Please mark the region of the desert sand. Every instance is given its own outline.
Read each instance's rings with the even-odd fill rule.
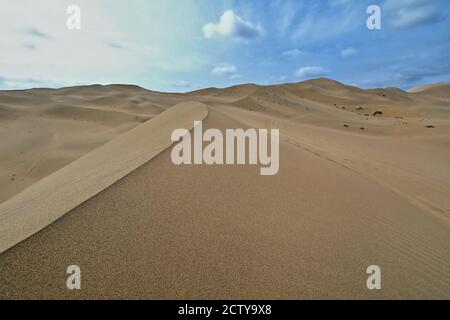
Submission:
[[[2,174],[0,220],[0,298],[53,298],[251,299],[450,299],[450,85],[440,84],[404,91],[394,88],[364,90],[326,79],[317,79],[300,83],[271,86],[244,85],[223,89],[211,88],[185,94],[164,94],[127,86],[99,86],[0,93],[1,131],[18,132],[0,146]],[[171,161],[167,134],[173,126],[188,126],[193,118],[204,119],[204,128],[280,128],[280,174],[268,177],[260,176],[258,166],[175,166]],[[80,265],[82,272],[82,291],[69,291],[66,287],[66,267],[73,264]],[[380,265],[382,272],[382,291],[369,291],[366,287],[368,265]],[[47,166],[37,165],[39,173],[19,175],[39,156],[45,156]],[[14,188],[10,176],[16,170],[18,180],[23,177],[22,185]],[[34,123],[37,131],[26,137],[20,128],[28,128]],[[131,150],[143,157],[130,165],[133,154]],[[19,154],[28,152],[22,161],[17,161]],[[148,144],[157,147],[144,150]],[[73,178],[82,172],[81,179]]]
[[[107,142],[150,119],[180,101],[174,99],[174,95],[151,92],[135,86],[120,86],[114,85],[106,86],[94,85],[90,86],[67,88],[55,90],[51,89],[37,89],[17,91],[0,91],[0,135],[8,138],[0,140],[0,203],[17,194],[29,186]]]
[[[0,204],[0,215],[3,219],[0,224],[0,251],[2,252],[17,244],[48,225],[77,206],[108,187],[147,162],[171,145],[171,133],[178,128],[192,129],[196,120],[203,120],[207,114],[207,107],[200,103],[181,103],[176,105],[150,121],[126,133],[64,167],[53,174],[37,182],[16,196]]]

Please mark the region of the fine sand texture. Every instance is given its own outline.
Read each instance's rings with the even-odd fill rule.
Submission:
[[[115,139],[47,177],[41,180],[14,197],[0,204],[0,252],[4,251],[45,227],[77,206],[111,185],[148,161],[172,144],[171,133],[178,128],[192,129],[195,120],[202,120],[207,114],[207,107],[200,103],[191,103],[187,102],[176,105],[153,119]]]
[[[445,84],[428,86],[407,92],[394,88],[363,90],[326,79],[318,79],[301,83],[265,87],[246,85],[222,89],[211,88],[180,95],[152,94],[155,102],[160,98],[165,112],[51,174],[0,205],[1,238],[4,233],[15,239],[0,256],[0,299],[106,299],[110,298],[161,299],[450,299],[450,86]],[[191,128],[194,120],[204,119],[203,128],[280,128],[280,173],[274,176],[259,176],[259,166],[241,166],[173,165],[170,155],[170,143],[158,144],[157,151],[145,155],[132,165],[121,161],[121,174],[107,168],[113,166],[118,155],[129,159],[131,149],[142,155],[140,146],[169,138],[173,126]],[[366,286],[367,267],[378,264],[382,271],[382,290],[369,291]],[[68,265],[80,265],[82,277],[82,290],[70,291],[66,287]],[[73,181],[69,174],[80,174],[86,178],[67,185],[86,184],[70,193],[47,181]],[[3,224],[11,216],[1,209],[8,203],[14,203],[13,224]],[[71,203],[55,217],[54,203]],[[23,229],[37,222],[41,223],[18,238]],[[85,187],[89,192],[77,204],[71,202],[84,192]],[[22,200],[28,193],[32,202],[44,201],[35,205]],[[199,101],[169,107],[181,101]],[[141,139],[135,139],[134,132],[140,132]]]

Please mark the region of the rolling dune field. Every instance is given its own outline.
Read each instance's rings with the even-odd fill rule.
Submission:
[[[67,299],[113,298],[150,299],[450,299],[450,84],[437,84],[405,91],[395,88],[365,90],[327,79],[317,79],[299,83],[270,86],[244,85],[224,89],[210,88],[183,94],[158,93],[132,86],[115,85],[0,92],[0,133],[11,137],[0,142],[0,298]],[[194,121],[203,121],[204,129],[263,128],[280,130],[280,170],[276,176],[261,176],[257,165],[174,165],[171,160],[170,133],[177,128],[193,129]],[[66,267],[73,263],[82,268],[82,291],[69,291],[66,287]],[[369,291],[366,286],[366,268],[378,264],[382,270],[382,290]]]

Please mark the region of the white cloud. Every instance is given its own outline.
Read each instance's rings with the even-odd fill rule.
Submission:
[[[303,67],[298,69],[295,73],[295,75],[299,78],[303,78],[301,79],[308,78],[324,76],[330,73],[330,71],[329,70],[319,66],[306,66],[308,67]]]
[[[262,34],[263,30],[261,27],[243,19],[235,14],[232,10],[226,10],[217,23],[211,22],[207,24],[203,27],[203,33],[205,38],[226,37],[244,38],[245,39],[254,38]]]
[[[296,48],[297,49],[293,49],[285,51],[283,53],[284,56],[297,56],[305,54],[305,52],[301,50]]]
[[[439,1],[417,0],[385,0],[383,7],[390,12],[391,17],[389,22],[392,26],[400,28],[405,27],[412,27],[437,23],[445,19],[444,18],[439,9]]]
[[[435,23],[441,21],[441,18],[435,8],[429,7],[418,9],[399,9],[397,18],[393,21],[393,25],[397,27],[410,27],[415,26]]]
[[[350,48],[346,48],[342,50],[341,51],[341,56],[344,57],[349,57],[357,54],[358,52],[355,48],[349,47]]]
[[[220,66],[216,67],[211,71],[211,75],[218,76],[230,76],[230,77],[237,74],[238,68],[232,65],[223,65],[225,66]]]

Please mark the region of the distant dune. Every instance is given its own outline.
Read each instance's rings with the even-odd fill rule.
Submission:
[[[450,100],[450,84],[448,83],[442,83],[438,84],[434,84],[428,85],[410,90],[409,92],[428,96],[435,99],[440,99],[446,101]]]
[[[105,86],[96,85],[92,86],[57,89],[35,89],[19,91],[0,91],[0,134],[10,139],[0,139],[0,201],[1,202],[20,192],[35,182],[45,177],[83,155],[155,116],[179,101],[172,95],[153,92],[138,87],[117,85]]]
[[[423,299],[450,298],[450,84],[437,84],[405,91],[396,88],[362,89],[323,78],[298,83],[267,86],[248,84],[223,89],[209,88],[183,94],[158,93],[133,86],[114,85],[16,91],[0,91],[0,134],[5,137],[0,144],[0,252],[0,298],[51,298],[286,299],[314,298]],[[169,132],[176,126],[186,127],[195,120],[203,120],[205,128],[280,128],[280,173],[272,177],[261,177],[256,166],[174,166],[170,159]],[[71,264],[81,265],[84,288],[77,293],[65,289],[65,268]],[[366,287],[367,267],[374,264],[382,268],[383,290],[370,292]]]

